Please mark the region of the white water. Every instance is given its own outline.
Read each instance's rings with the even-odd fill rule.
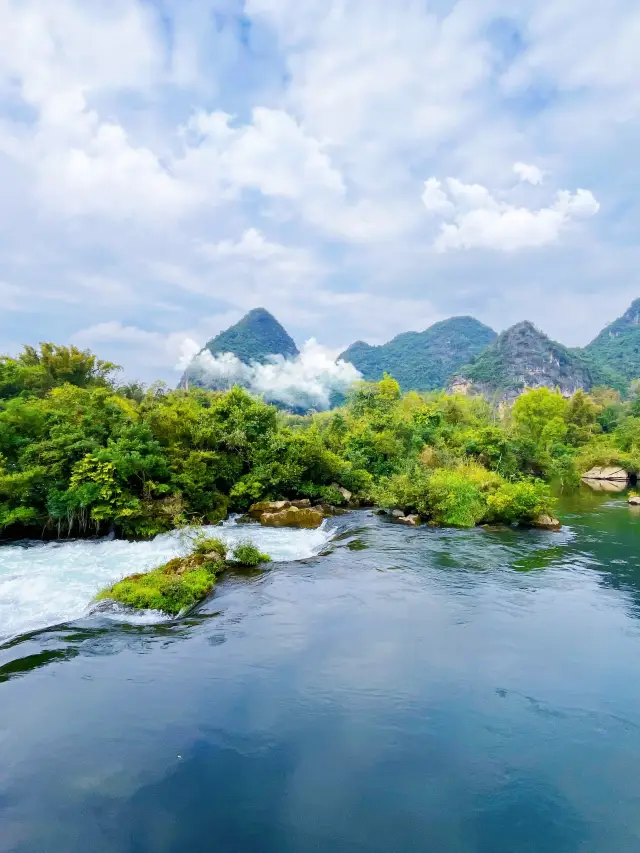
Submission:
[[[47,627],[84,616],[96,593],[126,575],[151,569],[188,550],[188,541],[177,533],[160,535],[149,542],[131,542],[118,540],[77,541],[61,543],[45,543],[33,542],[0,546],[0,638],[7,638],[32,630]],[[248,538],[275,560],[283,561],[308,558],[319,552],[332,534],[325,527],[315,530],[280,529],[241,525],[230,521],[209,531],[230,544]],[[116,611],[113,618],[126,618],[131,621],[158,621],[164,617],[154,612],[126,616]]]

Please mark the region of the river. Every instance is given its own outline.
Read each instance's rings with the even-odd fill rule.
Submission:
[[[230,573],[207,603],[184,621],[89,611],[95,589],[133,570],[154,565],[183,547],[177,537],[160,537],[152,543],[92,542],[0,547],[0,707],[0,851],[15,853],[197,853],[215,850],[236,853],[638,853],[640,843],[640,517],[619,496],[582,493],[561,505],[562,532],[406,529],[364,510],[332,521],[321,531],[256,531],[256,541],[278,560],[265,570]],[[227,524],[222,531],[229,540],[247,533]]]

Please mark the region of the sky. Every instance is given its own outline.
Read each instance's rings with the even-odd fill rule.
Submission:
[[[311,337],[338,351],[357,339],[378,343],[453,315],[470,314],[499,331],[525,318],[568,346],[584,345],[640,295],[640,4],[633,0],[310,0],[0,0],[0,352],[16,353],[23,344],[46,340],[86,347],[123,365],[126,378],[176,382],[186,355],[255,306],[268,308],[300,344]]]

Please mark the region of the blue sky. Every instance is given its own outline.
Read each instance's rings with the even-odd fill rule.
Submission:
[[[342,348],[356,339],[378,342],[455,314],[471,314],[500,330],[526,317],[567,345],[583,345],[640,294],[639,206],[640,94],[640,7],[636,0],[433,0],[55,0],[0,0],[0,352],[43,340],[82,345],[123,364],[127,377],[176,381],[179,359],[255,306],[271,310],[300,343],[312,336],[329,347]]]

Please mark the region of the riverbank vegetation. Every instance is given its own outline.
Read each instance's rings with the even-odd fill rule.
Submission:
[[[393,378],[357,385],[344,406],[331,411],[303,416],[289,415],[238,388],[225,392],[170,390],[163,386],[117,385],[115,366],[81,350],[44,345],[38,350],[27,348],[16,358],[0,358],[0,535],[7,539],[26,535],[60,537],[115,533],[122,536],[147,537],[183,525],[221,520],[231,511],[245,512],[255,501],[308,498],[314,503],[345,504],[344,489],[359,502],[403,507],[437,523],[469,527],[475,523],[529,521],[552,508],[549,484],[573,487],[582,473],[595,464],[617,464],[634,473],[640,469],[640,395],[624,401],[616,391],[597,388],[590,396],[580,391],[568,400],[546,388],[525,393],[511,406],[495,409],[482,398],[433,392],[402,394]]]

